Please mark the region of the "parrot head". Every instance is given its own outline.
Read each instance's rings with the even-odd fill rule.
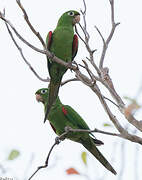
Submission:
[[[65,12],[60,18],[58,22],[57,26],[64,25],[68,25],[72,24],[73,26],[77,23],[79,23],[80,19],[80,13],[76,11],[72,10]]]
[[[42,102],[43,103],[47,102],[48,96],[48,89],[46,88],[41,88],[43,89],[38,89],[40,90],[36,91],[35,96],[36,94],[36,99],[38,102]]]

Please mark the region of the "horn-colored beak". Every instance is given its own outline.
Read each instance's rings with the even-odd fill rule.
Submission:
[[[75,24],[80,22],[80,15],[75,15],[74,19],[73,20],[73,25],[75,25]]]
[[[36,100],[39,102],[43,102],[43,100],[41,96],[42,95],[36,94]]]

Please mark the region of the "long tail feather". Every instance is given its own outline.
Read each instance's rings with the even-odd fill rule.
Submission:
[[[49,89],[48,101],[45,113],[44,122],[45,123],[51,108],[54,102],[55,102],[58,95],[60,84],[62,82],[59,82],[55,84],[51,81],[50,80]]]
[[[94,139],[92,138],[92,139],[96,146],[100,146],[105,144],[100,140],[96,139]]]
[[[81,140],[83,141],[81,142],[84,147],[95,156],[95,157],[103,166],[114,174],[116,175],[117,174],[113,167],[111,165],[102,154],[97,148],[91,138],[86,141]]]

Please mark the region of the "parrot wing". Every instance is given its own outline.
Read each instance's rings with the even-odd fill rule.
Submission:
[[[72,125],[76,127],[76,129],[81,129],[90,130],[90,129],[86,123],[80,115],[71,107],[67,105],[63,105],[65,106],[62,106],[62,111],[64,115]],[[96,137],[91,133],[89,133],[92,137],[93,135],[92,140],[94,141],[95,145],[99,146],[105,144],[100,140],[96,139]]]
[[[78,49],[78,36],[76,35],[75,34],[73,38],[72,51],[72,60],[73,60],[77,53]]]
[[[88,126],[81,116],[71,107],[67,105],[63,105],[65,106],[62,106],[62,111],[65,117],[78,129],[84,129],[89,130],[89,127]]]
[[[53,35],[52,31],[49,31],[48,35],[47,36],[46,41],[47,49],[50,51],[51,46],[53,37]],[[47,58],[48,60],[48,69],[50,69],[51,65],[51,60],[50,62],[49,58]]]

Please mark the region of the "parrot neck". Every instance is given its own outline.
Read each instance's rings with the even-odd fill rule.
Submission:
[[[64,18],[63,20],[62,18],[60,19],[59,20],[56,28],[61,27],[63,28],[64,27],[72,28],[73,30],[73,26],[72,19],[71,20],[67,19]]]

